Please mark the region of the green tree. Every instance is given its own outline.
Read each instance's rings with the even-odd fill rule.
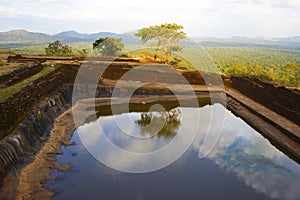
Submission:
[[[173,109],[173,110],[161,112],[158,112],[158,114],[154,115],[151,113],[142,113],[140,119],[136,121],[137,124],[141,126],[142,135],[143,134],[145,134],[153,136],[153,135],[157,133],[158,138],[162,136],[167,138],[169,137],[173,137],[176,135],[177,131],[181,124],[180,117],[181,119],[181,113],[179,109]],[[164,123],[161,129],[158,133],[157,132],[157,127],[160,127],[161,123]]]
[[[169,58],[169,54],[170,55],[172,51],[177,51],[182,49],[183,47],[182,45],[178,45],[177,42],[186,38],[186,33],[181,30],[185,28],[181,25],[177,25],[176,23],[171,24],[167,23],[165,24],[157,25],[143,28],[139,30],[138,31],[135,35],[135,36],[140,37],[140,41],[143,45],[144,44],[148,41],[157,41],[151,44],[155,46],[162,49],[165,53],[166,62],[168,62]]]
[[[124,47],[124,45],[122,42],[122,38],[116,38],[106,37],[104,38],[100,38],[93,43],[93,49],[98,51],[99,52],[103,55],[108,56],[113,56],[117,54],[117,52],[121,51]]]
[[[248,73],[247,75],[258,78],[265,80],[269,80],[271,79],[268,74],[267,72],[262,66],[258,65],[253,65],[255,66],[249,66],[248,69]]]
[[[248,71],[247,67],[244,63],[236,62],[238,63],[234,63],[229,66],[229,67],[225,69],[225,74],[230,75],[247,75]]]
[[[281,73],[281,82],[284,84],[291,86],[299,86],[300,84],[300,66],[299,64],[289,63],[287,64],[286,64]]]
[[[272,64],[272,66],[271,64],[268,68],[267,66],[267,73],[270,78],[271,81],[278,82],[279,78],[280,80],[281,74],[281,70],[280,66]]]
[[[54,41],[53,43],[49,43],[48,47],[45,48],[46,54],[46,55],[51,56],[70,56],[72,53],[72,48],[68,45],[62,45],[60,41],[58,40]]]
[[[81,58],[82,57],[86,57],[88,54],[88,49],[80,49],[82,50],[78,50],[78,52]]]

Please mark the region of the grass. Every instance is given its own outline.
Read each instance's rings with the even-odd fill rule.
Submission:
[[[21,47],[10,49],[17,54],[27,55],[38,56],[42,56],[46,55],[45,53],[45,49],[48,45],[46,44],[42,44],[44,45],[39,45],[29,46]]]
[[[229,66],[234,63],[239,62],[243,63],[248,66],[261,65],[259,66],[267,67],[273,64],[279,66],[283,67],[289,63],[296,63],[300,64],[300,50],[275,49],[256,48],[252,47],[205,47],[205,49],[214,61],[218,67],[222,68],[223,67]]]
[[[45,56],[45,49],[48,45],[49,44],[44,44],[42,45],[29,46],[14,48],[13,48],[9,50],[13,52],[16,54],[28,55],[35,56]],[[80,56],[80,50],[85,49],[89,52],[92,50],[92,44],[89,42],[78,42],[74,43],[68,44],[72,48],[74,56]]]
[[[187,46],[180,52],[174,52],[174,54],[183,58],[188,62],[198,68],[207,71],[209,67],[213,65],[222,68],[228,66],[234,63],[239,62],[246,64],[247,66],[252,65],[260,65],[265,67],[273,65],[277,65],[283,67],[289,63],[296,63],[300,64],[300,50],[276,49],[266,48],[244,47],[217,47],[203,46],[205,47],[197,46]],[[145,51],[146,47],[143,49],[139,49],[140,45],[126,45],[126,50],[123,52],[128,53]],[[149,53],[152,55],[154,50],[149,50]]]
[[[78,42],[74,43],[68,44],[69,45],[75,50],[77,50],[86,49],[91,51],[93,46],[92,47],[92,43],[90,42]]]
[[[267,73],[267,75],[275,68],[281,72],[289,71],[286,69],[287,64],[300,64],[300,50],[263,48],[251,47],[242,47],[200,46],[187,46],[181,51],[175,52],[169,55],[169,64],[173,64],[173,68],[180,68],[195,69],[204,71],[230,75],[227,69],[238,63],[245,65],[249,69],[260,65]],[[165,61],[165,56],[163,52],[154,48],[150,49],[145,46],[141,48],[141,45],[126,44],[122,53],[126,54],[130,57],[141,57],[153,59],[155,54],[157,57],[157,61]],[[13,51],[20,54],[35,55],[46,55],[44,50],[47,45],[38,45],[36,46],[30,46],[11,49]],[[74,56],[79,56],[83,55],[82,49],[84,49],[89,53],[92,51],[92,46],[91,42],[78,42],[76,43],[68,44],[72,47]],[[287,77],[287,82],[294,77]],[[287,83],[279,83],[285,85]],[[180,62],[177,62],[179,58]]]
[[[12,72],[13,71],[24,66],[25,65],[30,65],[33,64],[28,62],[24,63],[20,62],[16,63],[12,62],[13,63],[10,63],[6,61],[0,61],[0,75],[1,75]]]
[[[160,62],[164,62],[165,60],[165,54],[162,50],[154,49],[146,49],[148,48],[142,49],[136,49],[136,50],[132,48],[132,49],[129,48],[125,54],[129,57],[137,57],[148,58],[153,59],[155,54],[157,57],[156,61]],[[171,53],[173,54],[169,55],[169,63],[173,63],[175,68],[178,67],[184,67],[188,69],[195,69],[195,66],[184,58],[182,55],[175,53]],[[179,59],[181,61],[179,62],[175,61]]]
[[[32,82],[45,75],[55,70],[56,69],[55,65],[54,67],[46,65],[45,65],[43,69],[43,70],[36,74],[26,79],[11,86],[1,89],[0,90],[0,101],[3,101],[7,99],[15,93],[19,91],[26,86]]]
[[[247,65],[260,65],[265,67],[274,64],[282,67],[289,63],[300,63],[300,50],[276,49],[266,48],[244,47],[217,47],[207,46],[203,47],[199,46],[187,46],[180,52],[174,52],[174,54],[170,56],[169,60],[171,60],[175,57],[181,57],[181,62],[180,64],[188,68],[193,68],[193,66],[199,69],[206,71],[210,71],[212,66],[222,68],[229,66],[234,63],[239,62],[244,63]],[[47,47],[47,44],[43,45],[29,46],[10,49],[10,51],[17,53],[15,54],[34,55],[45,55],[45,47]],[[159,57],[164,58],[164,54],[154,49],[145,50],[148,48],[138,49],[141,45],[135,45],[127,44],[124,53],[139,53],[146,51],[152,55],[157,54]],[[88,53],[92,51],[92,42],[77,42],[75,43],[67,44],[72,47],[74,56],[80,56],[80,50],[86,49]]]

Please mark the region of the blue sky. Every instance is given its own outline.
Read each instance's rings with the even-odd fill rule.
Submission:
[[[0,31],[4,31],[16,29],[24,29],[35,32],[42,32],[51,34],[66,30],[74,30],[84,33],[90,33],[104,31],[108,31],[122,33],[136,30],[145,26],[154,25],[169,22],[175,22],[184,26],[189,36],[197,37],[210,36],[214,37],[253,36],[283,37],[300,35],[300,0],[189,0],[154,0],[150,1],[134,0],[109,0],[103,1],[83,0],[0,0]]]

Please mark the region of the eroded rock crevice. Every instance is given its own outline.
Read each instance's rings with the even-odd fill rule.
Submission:
[[[25,158],[29,158],[37,151],[40,144],[46,140],[53,126],[55,119],[67,109],[71,106],[72,85],[64,85],[56,94],[51,97],[45,99],[32,111],[27,119],[20,123],[14,132],[14,134],[3,139],[0,143],[0,172],[1,178],[22,159],[24,161]]]

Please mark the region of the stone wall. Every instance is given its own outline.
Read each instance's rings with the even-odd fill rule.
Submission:
[[[43,69],[43,66],[41,64],[42,61],[36,61],[30,66],[28,66],[26,65],[10,73],[6,74],[0,76],[0,88],[3,87],[7,87],[12,85],[16,83],[26,79],[39,72]]]
[[[296,123],[300,126],[300,91],[296,89],[292,89],[280,86],[276,86],[270,83],[264,82],[260,80],[255,78],[246,77],[242,77],[232,76],[231,79],[233,87],[252,99],[257,102],[263,105],[277,113]]]
[[[0,102],[0,137],[3,137],[8,132],[24,119],[31,110],[36,102],[40,102],[43,98],[52,94],[65,84],[68,83],[73,83],[77,72],[78,66],[76,65],[67,65],[61,67],[54,71],[34,81],[30,84],[23,88],[18,92],[14,94],[6,100],[4,102]]]
[[[23,158],[30,158],[30,156],[37,151],[40,143],[47,139],[55,119],[65,110],[71,106],[73,83],[80,65],[62,65],[60,68],[36,80],[16,93],[8,99],[3,102],[0,102],[0,138],[6,137],[0,141],[0,180],[5,174],[16,166]]]
[[[113,63],[108,66],[105,64],[85,64],[84,67],[89,68],[89,72],[87,69],[87,73],[91,73],[91,77],[97,71],[98,73],[101,72],[103,78],[107,79],[116,80],[122,79],[123,80],[139,81],[144,82],[164,83],[175,84],[186,84],[186,80],[190,83],[188,84],[206,85],[210,84],[214,85],[218,85],[223,84],[221,76],[217,74],[197,71],[192,71],[186,70],[176,71],[166,66],[158,65],[141,65],[141,68],[134,68],[135,66],[129,64],[119,63]],[[183,76],[185,79],[178,78],[178,76]],[[149,67],[149,70],[146,68]],[[166,68],[167,70],[162,69]]]
[[[37,151],[40,143],[46,140],[52,128],[55,119],[65,110],[70,107],[71,98],[72,94],[72,85],[65,85],[53,96],[45,99],[41,102],[29,113],[28,117],[21,123],[17,127],[14,131],[12,135],[0,141],[0,179],[14,166],[21,160],[24,160],[25,156],[28,159],[31,155]],[[1,186],[1,180],[0,183]]]

